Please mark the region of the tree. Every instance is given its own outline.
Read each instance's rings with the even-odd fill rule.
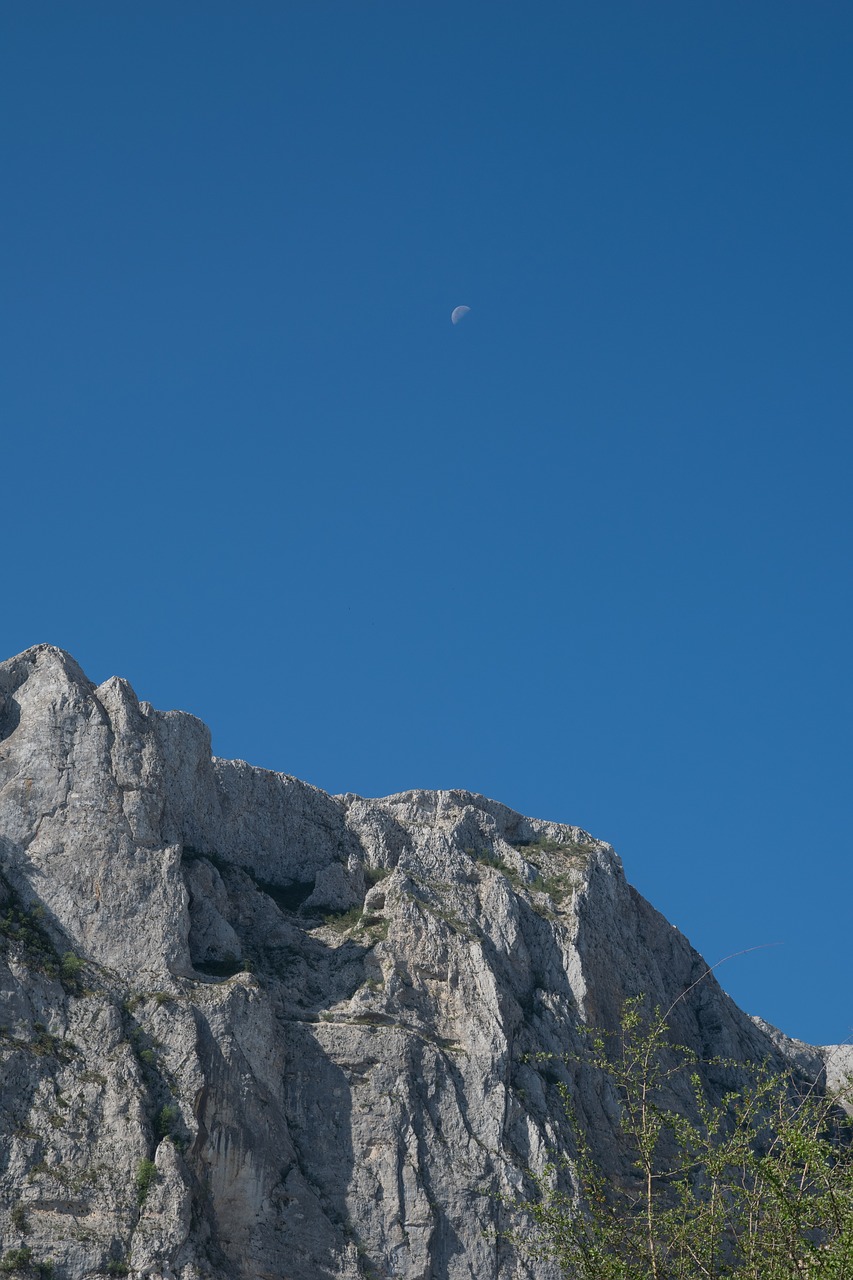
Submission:
[[[561,1092],[575,1133],[577,1157],[567,1162],[574,1190],[569,1194],[556,1187],[554,1163],[535,1179],[537,1195],[514,1205],[534,1227],[533,1252],[556,1259],[571,1280],[834,1280],[853,1280],[853,1126],[835,1099],[789,1072],[716,1060],[705,1065],[737,1073],[740,1084],[713,1102],[699,1070],[701,1064],[688,1048],[671,1043],[666,1014],[644,1011],[641,998],[626,1002],[617,1033],[592,1032],[591,1066],[605,1075],[619,1100],[619,1139],[629,1153],[631,1170],[620,1186],[610,1186],[595,1163],[565,1085]],[[512,1232],[515,1242],[531,1248],[527,1230]]]

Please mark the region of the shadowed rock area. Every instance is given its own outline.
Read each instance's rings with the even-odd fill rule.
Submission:
[[[95,688],[66,652],[42,644],[0,665],[0,1067],[2,1078],[1,1249],[32,1249],[32,1266],[51,1260],[57,1280],[121,1275],[242,1280],[549,1278],[550,1266],[517,1256],[500,1234],[510,1223],[502,1199],[525,1187],[525,1170],[542,1168],[553,1151],[573,1151],[558,1087],[565,1083],[601,1166],[619,1175],[614,1100],[584,1063],[586,1023],[613,1025],[623,999],[641,992],[672,1012],[673,1035],[699,1052],[749,1062],[795,1056],[803,1072],[820,1075],[823,1057],[739,1011],[706,970],[685,938],[628,885],[615,851],[578,828],[523,817],[500,804],[466,792],[411,792],[378,800],[328,795],[291,777],[212,757],[207,727],[188,713],[156,711],[116,677]],[[530,1061],[537,1050],[576,1055],[572,1063]]]

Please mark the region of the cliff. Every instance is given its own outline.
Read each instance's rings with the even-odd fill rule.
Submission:
[[[504,1203],[555,1150],[572,1151],[558,1086],[565,1082],[602,1167],[618,1172],[614,1101],[583,1065],[585,1024],[614,1022],[622,999],[640,992],[673,1011],[674,1034],[707,1056],[780,1061],[791,1049],[776,1032],[744,1015],[716,984],[698,953],[627,883],[614,850],[577,828],[534,819],[467,792],[411,792],[378,800],[328,795],[291,777],[211,757],[209,731],[191,715],[152,709],[120,678],[95,688],[67,653],[42,644],[0,666],[0,1037],[3,1155],[0,1171],[1,1249],[32,1249],[31,1268],[50,1258],[57,1279],[115,1275],[310,1280],[326,1277],[476,1280],[550,1276],[548,1267],[515,1255],[500,1234],[509,1221]],[[821,1053],[798,1045],[802,1069],[819,1074]],[[571,1064],[530,1060],[539,1050],[577,1055]]]

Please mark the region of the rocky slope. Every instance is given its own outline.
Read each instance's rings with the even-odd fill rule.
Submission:
[[[583,1023],[613,1023],[622,999],[642,991],[665,1008],[691,987],[672,1014],[676,1035],[705,1053],[758,1061],[787,1051],[776,1033],[740,1012],[712,979],[689,942],[628,885],[614,850],[577,828],[526,818],[497,803],[465,792],[412,792],[379,800],[327,795],[294,778],[211,757],[209,731],[191,714],[155,711],[115,677],[96,689],[66,653],[42,644],[0,666],[0,1071],[2,1079],[1,1251],[31,1249],[30,1274],[50,1259],[57,1279],[114,1275],[231,1278],[545,1278],[549,1268],[515,1255],[500,1233],[508,1222],[501,1198],[523,1187],[525,1169],[542,1167],[552,1149],[572,1150],[557,1086],[564,1080],[603,1167],[618,1171],[614,1102],[584,1063]],[[578,1054],[571,1065],[529,1060],[539,1050]],[[819,1073],[820,1053],[799,1045],[802,1068]]]

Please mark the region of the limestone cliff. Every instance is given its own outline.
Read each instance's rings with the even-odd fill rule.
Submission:
[[[190,714],[153,710],[120,678],[95,688],[66,653],[42,644],[0,666],[0,1072],[2,1076],[1,1250],[32,1249],[32,1267],[51,1259],[58,1280],[114,1275],[309,1280],[327,1277],[474,1280],[549,1276],[548,1267],[515,1256],[500,1234],[506,1223],[501,1197],[523,1186],[525,1170],[572,1146],[557,1087],[564,1080],[602,1165],[617,1169],[613,1100],[583,1065],[583,1023],[612,1022],[623,998],[641,991],[666,1007],[690,987],[673,1012],[676,1036],[704,1053],[757,1061],[785,1051],[772,1030],[744,1015],[719,988],[696,952],[626,881],[614,850],[577,828],[523,817],[500,804],[466,792],[412,792],[380,800],[328,795],[294,778],[211,757],[209,731]],[[574,1065],[530,1061],[536,1050],[577,1053]],[[819,1053],[800,1045],[803,1069],[820,1071]]]

